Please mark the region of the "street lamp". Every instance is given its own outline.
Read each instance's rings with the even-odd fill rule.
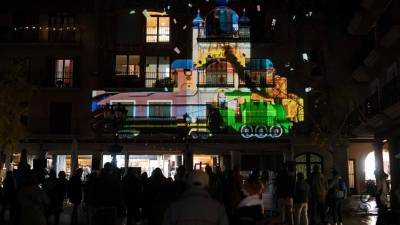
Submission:
[[[107,104],[106,105],[103,109],[104,124],[104,128],[106,132],[108,131],[112,133],[113,135],[113,145],[109,146],[108,150],[111,154],[112,158],[112,164],[117,167],[117,157],[116,159],[117,154],[121,152],[123,147],[119,144],[118,143],[118,130],[122,127],[127,115],[127,111],[123,105],[119,103],[117,105],[113,105]]]
[[[190,125],[192,118],[186,112],[183,116],[183,117],[185,124],[186,129],[185,138],[185,158],[184,162],[186,171],[191,171],[193,162],[192,161],[192,157],[193,157],[189,147],[189,143],[188,138],[189,140]]]

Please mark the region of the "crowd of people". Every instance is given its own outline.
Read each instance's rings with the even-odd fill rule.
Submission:
[[[126,225],[138,224],[161,225],[209,225],[256,225],[273,223],[297,225],[304,224],[339,224],[343,223],[342,212],[342,203],[347,194],[347,187],[338,172],[334,170],[331,179],[327,180],[321,172],[319,167],[315,166],[311,175],[305,180],[306,174],[300,173],[295,174],[294,164],[283,164],[282,168],[273,176],[266,171],[253,170],[247,177],[243,178],[237,165],[234,169],[222,172],[219,166],[213,169],[208,165],[204,171],[186,171],[183,166],[178,167],[174,178],[165,178],[160,168],[155,169],[150,176],[140,172],[140,168],[129,168],[123,172],[110,163],[106,163],[101,171],[92,173],[82,182],[82,169],[77,169],[68,180],[64,171],[57,173],[51,169],[47,175],[44,171],[31,170],[29,165],[21,166],[18,170],[8,171],[3,184],[1,201],[2,205],[0,217],[4,221],[5,211],[9,211],[10,224],[19,225],[58,225],[60,221],[60,215],[68,204],[72,204],[70,216],[71,224],[114,224],[120,218],[126,218]],[[262,197],[265,192],[274,193],[274,197],[269,204],[276,205],[276,213],[266,214],[265,201]]]

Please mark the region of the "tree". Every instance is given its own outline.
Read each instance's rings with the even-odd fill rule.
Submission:
[[[0,73],[0,107],[1,111],[0,116],[0,152],[4,153],[9,155],[16,151],[17,145],[24,136],[26,132],[26,121],[29,111],[29,104],[34,92],[33,86],[27,82],[25,74],[21,65],[12,65],[7,71]]]

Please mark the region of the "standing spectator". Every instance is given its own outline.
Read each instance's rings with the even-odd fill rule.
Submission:
[[[329,188],[327,201],[328,201],[329,208],[329,212],[332,217],[333,220],[333,224],[337,225],[338,223],[341,224],[343,223],[342,210],[342,204],[343,200],[347,197],[347,188],[344,181],[340,175],[337,170],[334,169],[332,172],[332,176],[333,176],[329,183]]]
[[[68,196],[69,200],[73,205],[73,209],[71,217],[71,224],[74,225],[78,223],[78,208],[81,203],[82,199],[82,181],[81,179],[83,171],[82,168],[78,168],[75,172],[75,173],[70,179],[68,185]]]
[[[325,224],[327,224],[326,217],[326,201],[328,186],[326,179],[320,171],[320,169],[318,165],[314,165],[313,170],[310,181],[311,183],[311,196],[310,200],[311,214],[311,225],[313,225],[317,224],[317,214],[318,214],[320,221],[320,223]]]
[[[205,189],[209,183],[209,179],[207,174],[201,171],[194,171],[189,177],[189,189],[183,193],[180,199],[171,205],[167,210],[164,216],[163,225],[175,225],[198,224],[221,225],[228,225],[228,222],[225,210],[217,201],[213,200]]]
[[[243,186],[243,190],[245,197],[241,201],[235,211],[234,220],[234,224],[241,225],[253,225],[262,223],[264,217],[263,202],[261,197],[262,191],[262,185],[260,181],[259,181],[257,177],[253,176],[248,179]]]
[[[49,200],[45,191],[38,187],[38,183],[37,182],[35,173],[32,171],[28,171],[25,182],[21,184],[21,188],[18,193],[18,201],[20,209],[19,224],[22,225],[47,225],[46,218],[46,211],[49,204]]]
[[[122,189],[121,180],[115,166],[108,162],[104,164],[104,167],[95,182],[93,192],[93,205],[95,213],[95,218],[94,224],[111,224],[122,214],[123,208],[123,194]]]
[[[53,209],[54,217],[54,225],[58,225],[61,212],[63,211],[64,201],[67,193],[68,187],[68,180],[66,179],[66,175],[64,171],[60,171],[58,175],[58,177],[54,192],[54,194],[51,205],[52,205]]]
[[[240,173],[240,167],[239,165],[235,165],[234,167],[233,174],[232,178],[233,178],[232,182],[233,182],[232,186],[231,199],[231,209],[235,209],[243,197],[242,189],[243,183],[243,177]]]
[[[54,214],[56,209],[55,204],[56,191],[55,191],[57,183],[57,179],[55,170],[50,170],[49,175],[49,177],[45,179],[43,184],[43,188],[49,198],[50,202],[50,204],[48,210],[46,214],[47,221],[48,221],[50,216]]]
[[[132,221],[137,222],[141,219],[140,204],[141,201],[143,188],[141,182],[139,178],[139,175],[135,169],[129,166],[126,176],[123,178],[122,183],[124,197],[125,205],[127,209],[127,225],[131,225]]]
[[[308,199],[310,190],[310,186],[308,184],[304,179],[304,177],[303,173],[297,173],[297,179],[295,193],[294,198],[295,218],[295,224],[298,225],[308,225],[308,212],[307,214],[308,208]]]
[[[278,173],[276,179],[276,193],[278,201],[278,208],[280,215],[281,219],[281,223],[285,223],[289,222],[289,224],[293,225],[294,223],[293,212],[293,201],[295,182],[295,177],[289,173],[288,169],[286,164],[283,164],[281,169]]]
[[[4,220],[6,210],[9,209],[9,213],[11,221],[16,222],[16,192],[16,187],[15,182],[12,171],[7,171],[6,176],[4,180],[3,191],[4,196],[3,197],[3,207],[1,213],[1,218]]]

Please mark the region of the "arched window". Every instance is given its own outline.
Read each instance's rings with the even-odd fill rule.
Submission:
[[[234,81],[234,70],[232,66],[229,62],[223,61],[219,62],[215,62],[207,66],[206,75],[205,79],[207,85],[215,85],[215,87],[230,85],[232,85],[233,87]]]
[[[296,162],[296,173],[301,172],[304,174],[305,178],[309,177],[312,171],[312,169],[314,165],[318,165],[320,168],[322,172],[323,170],[323,159],[320,155],[313,153],[304,153],[299,155],[298,155],[295,160]]]

